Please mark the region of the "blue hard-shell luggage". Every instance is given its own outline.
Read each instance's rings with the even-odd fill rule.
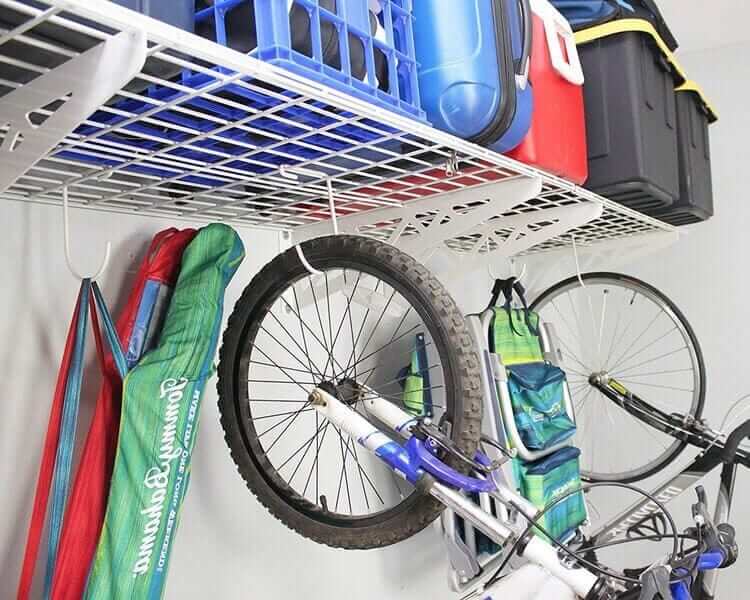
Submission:
[[[520,144],[530,127],[534,95],[528,79],[528,69],[532,30],[532,20],[529,0],[463,0],[459,2],[446,2],[442,0],[420,0],[414,3],[414,28],[420,95],[427,118],[437,128],[500,152],[508,152]]]

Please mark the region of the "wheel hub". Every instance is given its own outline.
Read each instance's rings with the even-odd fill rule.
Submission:
[[[341,402],[350,406],[354,406],[364,396],[364,391],[361,385],[351,378],[343,378],[335,382],[330,380],[321,382],[318,387],[322,390],[338,399]]]

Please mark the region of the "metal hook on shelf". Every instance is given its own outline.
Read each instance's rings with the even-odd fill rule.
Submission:
[[[515,262],[515,258],[511,257],[508,257],[508,261],[510,266],[510,273],[511,277],[515,277],[518,282],[522,282],[525,276],[527,271],[527,266],[525,262],[522,267],[521,274],[516,276]],[[491,259],[487,261],[487,267],[488,273],[492,281],[499,279],[503,278],[496,276],[492,269],[492,261]],[[490,241],[488,238],[487,243],[487,253],[489,256],[490,250]]]
[[[338,235],[339,232],[332,179],[327,173],[303,167],[288,166],[282,164],[279,168],[279,172],[282,177],[295,181],[299,181],[299,175],[307,176],[326,180],[327,195],[331,217],[333,230],[334,235]]]
[[[339,230],[335,202],[335,198],[332,181],[331,177],[325,173],[307,168],[282,165],[278,168],[281,176],[287,179],[298,181],[300,175],[321,178],[325,178],[326,184],[328,201],[334,235],[339,235]],[[307,271],[312,275],[322,275],[323,273],[312,266],[305,256],[300,244],[296,244],[295,249],[300,261]]]
[[[95,280],[99,278],[107,268],[110,259],[111,251],[111,242],[107,241],[105,248],[105,255],[99,268],[93,275],[89,276],[81,275],[79,271],[73,266],[73,262],[71,258],[70,243],[69,206],[68,191],[68,187],[63,187],[62,193],[63,199],[63,215],[64,237],[64,250],[65,258],[68,268],[75,278],[82,279],[88,279]]]
[[[579,259],[576,242],[574,234],[571,233],[571,237],[573,253],[575,264],[577,278],[582,288],[585,288],[586,286],[583,280],[580,266]]]

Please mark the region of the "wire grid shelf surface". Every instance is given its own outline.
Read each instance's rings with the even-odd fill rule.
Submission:
[[[96,0],[45,0],[32,6],[12,0],[0,0],[0,97],[35,80],[57,66],[125,29],[134,28],[147,33],[148,58],[142,72],[2,194],[3,199],[59,204],[66,186],[73,206],[110,211],[289,230],[330,219],[327,181],[335,191],[335,208],[339,217],[483,184],[521,177],[542,177],[543,193],[518,205],[496,219],[501,233],[503,216],[593,201],[604,204],[603,216],[571,232],[583,244],[673,228],[550,175],[257,60],[107,2]],[[30,108],[29,119],[40,127],[65,99],[51,105]],[[536,245],[534,252],[570,244],[570,234]],[[470,236],[447,241],[454,249],[468,248],[475,240]],[[372,226],[370,235],[386,235],[388,222]],[[0,137],[7,135],[8,125],[0,128]]]

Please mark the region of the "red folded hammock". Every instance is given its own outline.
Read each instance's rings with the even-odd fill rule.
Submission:
[[[104,519],[119,429],[122,388],[121,377],[110,353],[102,361],[102,382],[92,420],[65,513],[50,594],[53,600],[78,600],[82,597]],[[135,363],[151,346],[160,328],[159,315],[164,315],[163,305],[168,304],[168,292],[175,284],[179,271],[183,250],[196,234],[195,230],[189,229],[181,231],[171,228],[157,234],[153,239],[135,280],[127,303],[117,322],[116,330],[129,362]],[[69,332],[58,378],[44,447],[18,591],[18,600],[29,599],[42,531],[44,526],[59,439],[62,408],[79,312],[77,307]],[[102,358],[101,341],[96,336],[98,352]]]

